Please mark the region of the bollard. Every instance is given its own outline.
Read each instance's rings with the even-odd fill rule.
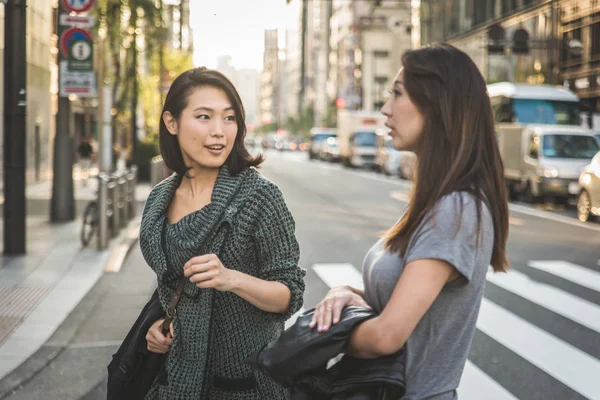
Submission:
[[[98,250],[103,250],[108,247],[109,235],[109,220],[112,214],[112,211],[109,206],[108,189],[108,185],[110,181],[109,175],[105,173],[100,173],[98,176],[98,218]]]
[[[112,237],[116,237],[118,235],[120,228],[120,213],[118,208],[119,198],[117,180],[115,174],[111,175],[109,184],[108,184],[111,201],[112,216],[111,223],[111,233]]]
[[[127,190],[126,185],[127,183],[126,174],[122,172],[117,175],[117,184],[118,200],[117,207],[119,214],[119,228],[123,228],[127,225],[128,221],[128,209],[126,203]]]
[[[129,219],[133,219],[135,217],[137,204],[136,199],[137,175],[137,165],[132,165],[129,172],[128,177],[129,200],[130,200],[129,205]]]

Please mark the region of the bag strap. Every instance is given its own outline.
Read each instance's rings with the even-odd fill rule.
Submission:
[[[170,302],[166,310],[166,314],[161,326],[161,330],[164,336],[170,331],[170,325],[172,321],[176,314],[176,310],[185,286],[189,278],[182,276],[178,281],[177,287],[175,293]]]

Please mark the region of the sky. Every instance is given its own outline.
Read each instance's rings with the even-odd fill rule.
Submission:
[[[283,30],[285,26],[286,11],[290,8],[286,7],[286,0],[192,0],[190,7],[190,23],[193,30],[194,44],[194,63],[198,66],[202,65],[212,68],[216,68],[217,57],[221,55],[229,55],[233,58],[231,63],[236,69],[248,68],[260,70],[263,64],[264,30],[276,28]]]

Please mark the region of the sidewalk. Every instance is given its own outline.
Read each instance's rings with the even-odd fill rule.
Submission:
[[[85,187],[80,180],[75,179],[75,193],[77,208],[77,220],[70,222],[50,225],[48,214],[52,185],[52,181],[31,185],[27,189],[28,208],[27,227],[27,254],[23,256],[0,256],[0,398],[4,391],[16,387],[29,376],[13,372],[44,344],[95,284],[106,270],[118,271],[128,251],[137,239],[142,206],[150,190],[149,184],[139,184],[135,191],[139,211],[117,238],[112,239],[108,249],[97,251],[95,239],[86,249],[81,247],[79,235],[81,226],[81,205],[96,197],[97,180],[91,178]],[[30,376],[46,364],[27,369]]]

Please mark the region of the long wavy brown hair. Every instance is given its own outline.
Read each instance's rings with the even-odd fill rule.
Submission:
[[[504,169],[497,143],[491,106],[484,79],[473,61],[463,52],[449,45],[443,44],[405,52],[402,58],[404,88],[424,118],[424,128],[417,144],[416,177],[408,206],[402,218],[383,236],[386,240],[385,248],[401,254],[405,253],[410,239],[426,216],[430,214],[438,201],[445,195],[461,191],[470,193],[477,200],[477,237],[480,238],[482,204],[487,203],[494,224],[494,242],[491,264],[495,272],[503,272],[510,268],[506,255],[506,248],[509,226],[508,200],[503,175]]]

